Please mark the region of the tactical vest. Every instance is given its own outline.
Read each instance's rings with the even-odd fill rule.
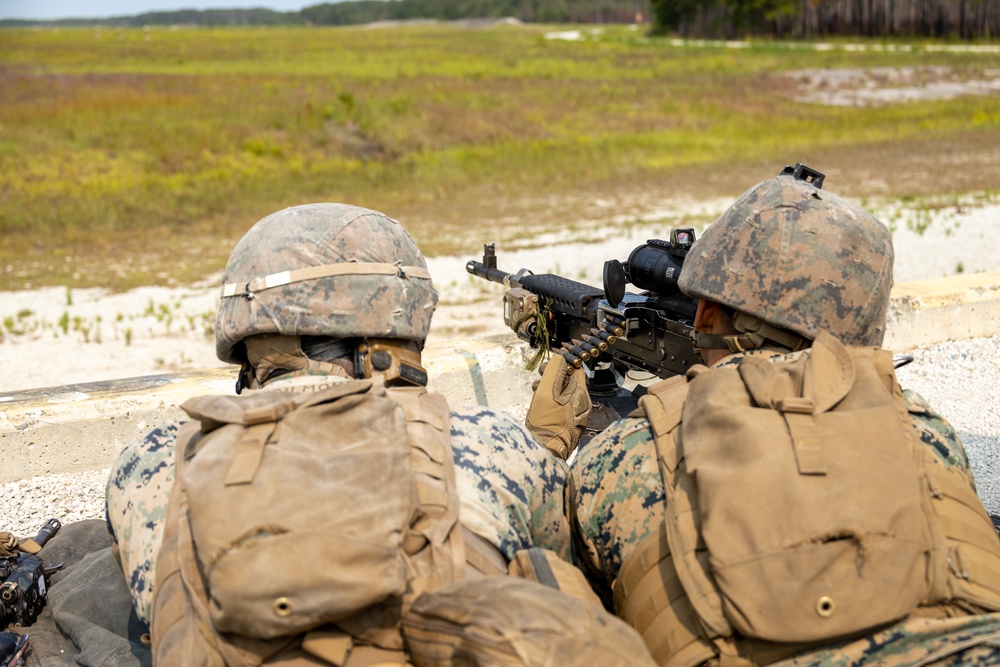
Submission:
[[[692,369],[688,376],[659,382],[639,403],[652,428],[666,495],[665,530],[646,539],[625,561],[614,584],[616,610],[642,634],[660,666],[688,667],[718,658],[721,664],[762,665],[913,616],[940,616],[1000,610],[1000,545],[986,510],[961,471],[938,464],[911,424],[888,350],[847,347],[823,333],[808,351],[771,360],[749,355],[736,366]]]
[[[151,629],[155,664],[191,667],[228,665],[403,664],[406,660],[399,625],[401,615],[421,592],[436,589],[464,577],[465,557],[450,443],[449,410],[444,398],[420,388],[388,389],[377,379],[342,383],[308,396],[265,390],[240,397],[200,397],[182,405],[193,418],[177,439],[175,483],[165,522],[165,535],[157,563]],[[472,545],[478,569],[492,571],[497,553]]]

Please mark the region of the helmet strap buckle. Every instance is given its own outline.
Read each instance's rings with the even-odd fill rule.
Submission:
[[[739,337],[744,347],[761,348],[768,340],[794,352],[811,346],[811,341],[791,331],[773,326],[752,315],[737,310],[733,317],[733,324],[736,329],[745,335]],[[730,349],[734,348],[730,344]]]
[[[356,348],[354,358],[355,377],[360,378],[370,378],[377,374],[383,376],[386,385],[426,386],[428,379],[427,372],[421,364],[420,345],[417,341],[385,338],[368,338],[360,341]]]

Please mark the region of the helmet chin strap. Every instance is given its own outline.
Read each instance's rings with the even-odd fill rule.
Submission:
[[[426,371],[421,364],[419,341],[378,338],[342,340],[333,340],[318,344],[311,343],[305,346],[313,355],[320,349],[327,360],[314,359],[304,351],[302,337],[276,334],[263,334],[245,338],[246,358],[241,367],[236,387],[237,395],[244,389],[259,389],[272,380],[288,373],[307,370],[316,373],[351,378],[369,378],[375,375],[382,375],[387,385],[426,386],[428,379]]]
[[[696,349],[727,349],[732,352],[743,352],[750,349],[759,349],[769,342],[774,343],[794,352],[811,346],[812,341],[788,330],[774,327],[751,315],[736,310],[733,319],[733,325],[740,334],[713,334],[696,332],[693,337]]]
[[[237,393],[241,393],[243,388],[259,389],[270,380],[286,373],[304,370],[330,375],[349,377],[347,370],[340,365],[332,362],[315,360],[306,356],[302,349],[300,336],[268,335],[251,336],[245,340],[247,359],[242,365],[237,384]]]

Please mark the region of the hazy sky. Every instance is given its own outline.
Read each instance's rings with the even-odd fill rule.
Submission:
[[[168,11],[182,9],[207,9],[264,7],[278,11],[297,11],[305,7],[333,0],[84,0],[0,0],[0,19],[10,18],[21,19],[98,18],[133,15],[153,11]]]

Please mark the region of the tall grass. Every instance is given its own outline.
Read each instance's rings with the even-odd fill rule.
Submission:
[[[344,201],[381,209],[404,220],[427,251],[465,251],[465,238],[451,232],[468,227],[470,214],[488,226],[504,224],[489,212],[514,198],[540,198],[553,193],[589,192],[618,183],[644,183],[690,167],[770,161],[777,165],[808,149],[911,141],[976,131],[994,139],[1000,131],[1000,99],[988,96],[860,110],[794,103],[794,84],[780,72],[808,68],[945,65],[972,76],[989,67],[989,58],[972,54],[825,51],[815,52],[762,43],[751,49],[681,48],[616,27],[596,38],[577,42],[548,40],[538,26],[472,31],[446,25],[372,30],[358,28],[124,29],[5,30],[0,40],[0,287],[52,281],[109,282],[121,286],[163,273],[190,277],[218,268],[230,245],[254,220],[282,207],[310,201]],[[137,261],[112,273],[66,272],[62,256],[101,258],[132,253]],[[566,220],[550,212],[524,224],[539,227],[559,225]],[[175,252],[164,254],[165,242],[190,249],[181,272]]]

